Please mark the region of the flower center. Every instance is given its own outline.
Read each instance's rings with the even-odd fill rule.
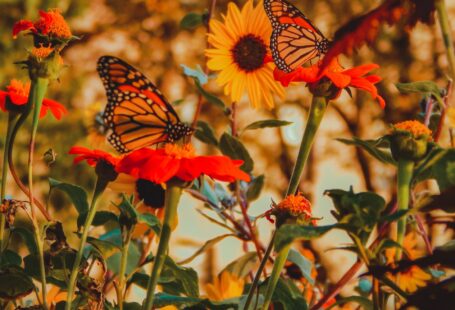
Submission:
[[[31,54],[33,55],[37,58],[45,59],[46,58],[53,52],[53,48],[49,46],[50,47],[45,47],[41,45],[40,47],[36,47],[32,48]]]
[[[153,208],[160,208],[164,207],[165,191],[161,185],[152,182],[147,180],[141,179],[136,180],[136,190],[138,194],[140,200],[143,200],[146,205]]]
[[[411,133],[414,137],[418,137],[423,135],[427,135],[431,138],[432,131],[430,129],[420,122],[416,120],[409,120],[411,121],[406,121],[398,123],[394,125],[394,128],[398,130],[407,131]]]
[[[10,92],[12,92],[20,96],[28,97],[30,89],[30,83],[22,83],[21,81],[14,79],[13,78],[10,82],[10,84],[5,88]]]
[[[240,38],[232,49],[231,51],[233,56],[234,62],[243,70],[247,72],[251,72],[256,70],[260,68],[265,64],[264,59],[267,53],[266,43],[259,37],[252,34],[248,34]]]
[[[190,144],[186,144],[182,146],[180,146],[176,144],[169,143],[167,144],[166,144],[164,148],[166,155],[168,155],[174,157],[178,159],[185,158],[191,158],[195,156],[195,152],[194,147]]]

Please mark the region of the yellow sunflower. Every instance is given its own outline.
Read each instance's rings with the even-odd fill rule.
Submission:
[[[213,71],[220,71],[216,82],[223,87],[225,95],[230,95],[233,102],[238,102],[244,93],[248,94],[251,104],[256,108],[263,106],[270,109],[274,107],[273,94],[283,98],[285,94],[283,87],[273,79],[274,64],[271,60],[269,45],[272,28],[262,6],[262,0],[254,8],[253,1],[249,0],[241,10],[231,1],[228,5],[228,10],[223,23],[213,19],[209,22],[211,31],[208,37],[208,42],[213,47],[208,49],[204,52],[208,58],[207,67]]]

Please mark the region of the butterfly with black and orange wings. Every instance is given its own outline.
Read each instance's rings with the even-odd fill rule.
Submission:
[[[111,56],[103,56],[98,60],[97,69],[106,91],[108,102],[103,114],[103,119],[110,132],[107,137],[109,142],[119,153],[126,153],[143,147],[150,146],[165,142],[173,142],[191,134],[194,130],[182,122],[171,105],[152,82],[147,79],[143,74],[121,59]]]
[[[315,27],[309,19],[293,5],[284,0],[264,0],[264,7],[268,17],[272,24],[273,30],[270,42],[270,46],[275,64],[281,70],[289,73],[300,67],[309,61],[327,52],[330,42],[321,32],[317,27]]]

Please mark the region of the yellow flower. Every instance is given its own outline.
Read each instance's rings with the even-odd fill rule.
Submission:
[[[227,299],[232,298],[238,297],[242,295],[244,287],[244,279],[240,278],[237,276],[228,272],[229,271],[224,271],[220,276],[215,278],[213,283],[205,286],[206,293],[208,298],[213,301],[219,301]]]
[[[400,288],[405,291],[411,293],[415,292],[418,288],[426,285],[426,281],[430,280],[431,276],[419,267],[417,266],[413,266],[405,271],[401,272],[396,275],[392,277]],[[414,231],[406,235],[403,243],[403,247],[408,255],[409,259],[413,260],[420,257],[424,255],[424,252],[416,248],[417,242],[417,237]],[[385,255],[388,263],[390,264],[394,262],[396,248],[390,248],[386,250]]]
[[[210,21],[211,32],[208,36],[208,42],[213,47],[204,51],[208,59],[207,65],[210,70],[220,71],[216,82],[223,87],[225,95],[229,95],[234,102],[239,101],[244,93],[248,94],[252,106],[256,108],[263,106],[270,109],[274,107],[273,95],[276,94],[281,97],[285,95],[283,87],[273,79],[274,64],[271,60],[269,45],[272,28],[263,9],[261,0],[254,8],[253,1],[249,0],[241,10],[231,1],[228,5],[228,10],[223,23],[214,19]]]

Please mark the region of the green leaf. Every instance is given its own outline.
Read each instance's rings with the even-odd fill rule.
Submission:
[[[192,78],[196,80],[202,85],[206,84],[208,82],[208,78],[207,74],[203,72],[203,71],[199,64],[198,66],[197,64],[196,69],[193,69],[183,64],[179,65],[183,68],[183,71],[184,75],[185,75]]]
[[[196,130],[194,134],[197,139],[207,144],[211,145],[218,146],[218,140],[215,135],[215,133],[212,127],[207,123],[203,121],[198,121]]]
[[[34,236],[33,232],[26,228],[22,227],[14,227],[11,232],[14,233],[19,234],[25,243],[31,255],[32,254],[36,254],[38,253],[38,249]]]
[[[179,262],[179,264],[187,264],[189,263],[205,251],[212,247],[217,243],[228,237],[236,237],[236,235],[234,234],[224,234],[211,239],[205,242],[204,245],[189,257]]]
[[[116,253],[121,251],[121,248],[117,245],[111,242],[104,240],[97,239],[92,237],[87,237],[87,242],[97,249],[104,259],[106,260],[110,257]]]
[[[137,218],[139,223],[143,223],[145,224],[157,234],[159,234],[161,229],[161,224],[159,219],[154,215],[150,213],[139,213]]]
[[[0,271],[0,298],[9,300],[13,300],[25,297],[33,291],[35,287],[32,280],[23,270],[18,267],[11,267],[4,270]]]
[[[288,256],[287,260],[291,261],[292,262],[299,267],[300,271],[301,271],[303,276],[307,279],[309,283],[313,285],[314,284],[314,280],[311,276],[311,272],[313,267],[313,263],[301,254],[295,250],[291,249]]]
[[[327,310],[332,309],[338,305],[342,305],[346,303],[356,303],[361,306],[361,309],[366,310],[371,310],[373,309],[373,305],[372,301],[365,297],[359,296],[349,296],[351,297],[342,298],[338,300],[333,304],[326,308]]]
[[[226,107],[223,101],[216,96],[210,93],[203,89],[203,88],[197,79],[194,79],[196,87],[199,93],[210,103],[220,108],[225,112],[226,112]]]
[[[437,182],[439,186],[441,191],[443,191],[448,188],[455,185],[455,149],[452,148],[447,150],[447,152],[437,161],[432,165],[432,173]]]
[[[263,175],[258,175],[260,176],[254,178],[248,185],[248,187],[246,195],[248,201],[250,202],[256,200],[259,196],[264,186],[264,182],[265,176]]]
[[[174,280],[171,282],[175,282],[176,285],[173,287],[177,287],[179,292],[191,297],[195,297],[199,296],[198,276],[196,271],[194,269],[180,266],[175,263],[170,257],[166,257],[163,269],[161,275],[162,278],[167,277]]]
[[[384,142],[383,140],[362,140],[353,136],[353,140],[340,138],[336,139],[338,141],[348,145],[353,145],[361,148],[367,152],[375,158],[384,163],[396,165],[396,161],[395,161],[390,153],[382,150],[380,148]]]
[[[219,310],[238,309],[240,298],[234,298],[221,301],[211,301],[207,299],[203,299],[195,297],[186,297],[168,294],[166,293],[159,293],[155,295],[154,306],[159,308],[171,305],[177,306],[178,308],[183,309],[191,308],[192,309],[202,309]]]
[[[241,278],[247,276],[254,266],[256,266],[258,260],[258,256],[256,252],[248,252],[236,259],[227,265],[220,273],[227,271],[232,274],[236,275]]]
[[[180,26],[181,28],[189,30],[194,29],[199,26],[202,25],[204,19],[202,14],[191,12],[186,15],[183,18],[180,22]]]
[[[0,267],[8,266],[12,265],[17,266],[21,266],[22,262],[22,259],[20,255],[13,251],[8,249],[5,249],[1,255],[1,262]]]
[[[80,215],[89,211],[89,206],[87,200],[87,195],[86,191],[82,188],[76,185],[61,182],[55,179],[49,178],[49,182],[51,190],[58,189],[66,193],[70,198],[73,204],[77,210]]]
[[[123,305],[123,309],[126,310],[141,310],[142,308],[142,307],[139,303],[135,302],[124,302]]]
[[[278,309],[289,310],[294,310],[298,309],[301,310],[305,310],[309,308],[299,289],[290,279],[286,279],[280,278],[277,283],[275,290],[272,296],[272,301],[274,304],[278,303],[282,306]],[[264,293],[265,285],[261,285],[260,293]]]
[[[115,214],[111,212],[107,211],[99,211],[97,212],[96,212],[95,216],[91,225],[94,226],[102,226],[108,222],[111,221],[118,223],[118,216]],[[84,224],[88,214],[87,212],[85,213],[79,214],[77,221],[77,223],[78,229],[82,227]]]
[[[332,229],[337,228],[337,225],[315,226],[304,226],[296,224],[283,224],[277,231],[275,241],[275,251],[278,252],[282,249],[287,245],[291,243],[295,240],[308,240],[319,237]]]
[[[441,90],[435,82],[431,81],[416,81],[418,82],[404,83],[397,83],[396,86],[399,91],[404,94],[409,93],[419,93],[424,95],[429,94],[433,96],[439,103],[440,107],[444,107],[444,103],[441,94]]]
[[[292,122],[280,120],[270,119],[268,120],[263,120],[254,122],[250,124],[243,129],[243,131],[259,129],[264,128],[272,128],[286,126],[292,124]]]
[[[227,156],[233,159],[239,159],[245,161],[240,168],[246,172],[252,172],[254,165],[254,163],[252,159],[244,145],[236,138],[225,132],[221,137],[219,146],[222,153]]]

